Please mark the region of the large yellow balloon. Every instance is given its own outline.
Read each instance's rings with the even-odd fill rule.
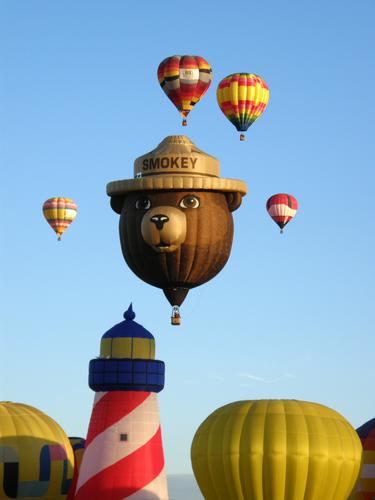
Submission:
[[[0,499],[19,498],[26,500],[36,499],[53,500],[65,500],[72,481],[74,458],[73,451],[68,438],[62,429],[54,420],[35,408],[24,404],[5,402],[0,402],[0,463]]]
[[[214,411],[199,427],[194,437],[191,450],[191,456],[194,473],[205,500],[347,500],[356,482],[361,466],[362,449],[360,441],[354,429],[340,414],[320,404],[291,400],[259,400],[257,401],[241,401],[229,404]]]

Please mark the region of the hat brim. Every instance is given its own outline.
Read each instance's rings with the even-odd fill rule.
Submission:
[[[237,192],[244,196],[247,194],[247,186],[245,182],[240,180],[234,179],[221,178],[212,176],[180,175],[152,175],[139,178],[114,181],[107,184],[106,189],[108,196],[120,196],[129,192],[140,191],[171,190],[201,190],[210,191]]]

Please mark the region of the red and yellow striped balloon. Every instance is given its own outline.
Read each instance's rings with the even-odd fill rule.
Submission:
[[[183,55],[174,55],[163,60],[158,67],[158,79],[161,86],[164,91],[183,117],[183,125],[187,125],[186,118],[188,114],[199,100],[201,99],[208,89],[211,83],[212,77],[212,69],[208,62],[201,56]]]
[[[282,234],[283,229],[286,225],[295,215],[298,209],[298,203],[296,198],[289,194],[280,193],[272,196],[267,200],[266,207],[268,212],[271,217],[280,228]]]
[[[256,121],[266,108],[269,100],[269,90],[265,81],[258,75],[246,73],[235,73],[224,78],[219,84],[217,88],[217,100],[220,108],[229,121],[235,126],[238,131],[244,132]],[[245,136],[241,134],[239,139],[244,140]]]
[[[73,199],[61,197],[53,197],[44,202],[43,207],[43,213],[45,218],[57,235],[59,240],[61,240],[61,236],[66,230],[77,215],[77,206]]]

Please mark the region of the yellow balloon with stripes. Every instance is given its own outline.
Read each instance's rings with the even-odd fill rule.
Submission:
[[[251,400],[231,403],[214,411],[199,427],[192,442],[191,457],[194,474],[205,500],[347,500],[355,485],[360,471],[362,455],[362,448],[360,440],[354,429],[345,418],[335,411],[320,404],[291,400]]]
[[[59,197],[53,197],[45,201],[43,205],[43,213],[45,218],[57,235],[60,242],[61,237],[76,217],[77,213],[77,205],[71,198]]]
[[[217,100],[221,110],[227,118],[236,128],[240,132],[245,132],[261,115],[264,111],[269,101],[269,89],[265,81],[259,75],[248,73],[234,73],[224,78],[219,84],[217,88]],[[246,138],[243,133],[239,136],[242,141]]]

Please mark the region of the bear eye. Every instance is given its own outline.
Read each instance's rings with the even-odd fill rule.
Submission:
[[[141,198],[136,201],[135,205],[138,210],[147,210],[149,209],[151,205],[151,201],[147,198]]]
[[[180,203],[180,207],[185,208],[198,208],[200,204],[199,200],[197,197],[190,195],[188,195],[183,198]]]

